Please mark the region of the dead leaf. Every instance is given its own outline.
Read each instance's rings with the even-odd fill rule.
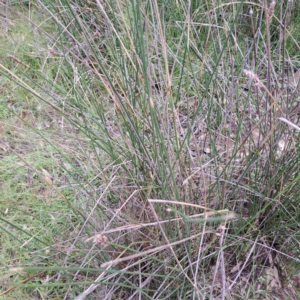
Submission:
[[[234,273],[240,270],[240,265],[241,267],[242,262],[238,262],[236,266],[231,269],[230,273]]]
[[[265,270],[265,274],[267,278],[267,280],[268,288],[272,288],[277,287],[281,288],[281,280],[280,282],[278,271],[276,267],[272,267],[274,268],[266,268]]]
[[[53,180],[51,176],[48,172],[47,170],[43,169],[42,170],[43,174],[43,178],[48,185],[52,186],[53,182]]]
[[[43,140],[39,140],[39,144],[41,148],[44,148],[45,145]]]

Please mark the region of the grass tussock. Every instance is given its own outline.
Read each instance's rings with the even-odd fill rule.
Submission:
[[[162,1],[49,1],[43,0],[20,7],[2,4],[6,14],[0,18],[7,30],[1,38],[8,41],[1,50],[0,67],[2,75],[1,86],[11,91],[2,102],[1,125],[7,140],[2,148],[3,169],[12,164],[19,172],[6,171],[1,179],[7,195],[0,207],[8,208],[10,182],[14,176],[21,185],[33,178],[28,194],[48,199],[41,206],[38,226],[40,231],[20,227],[22,212],[16,217],[3,216],[3,229],[6,234],[28,235],[30,241],[22,245],[22,237],[14,241],[14,249],[27,249],[27,261],[21,254],[21,260],[4,268],[7,275],[12,273],[14,289],[42,299],[49,297],[68,299],[227,299],[297,299],[300,293],[297,278],[299,258],[299,147],[298,136],[299,110],[298,63],[299,46],[294,36],[299,4],[285,1],[252,3],[217,1],[166,2]],[[37,206],[33,211],[27,201],[25,189],[13,187],[11,194],[19,194],[33,218],[37,218]],[[17,35],[18,22],[27,26],[24,34]],[[30,136],[25,143],[21,131],[30,128]],[[17,92],[27,103],[16,101]],[[15,203],[13,207],[20,209],[23,204]],[[9,237],[3,242],[8,247]],[[11,120],[19,127],[16,131]],[[12,292],[4,289],[4,295]]]

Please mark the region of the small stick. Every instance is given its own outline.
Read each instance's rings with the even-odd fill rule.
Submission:
[[[286,123],[295,129],[299,131],[300,131],[300,127],[299,127],[295,124],[282,117],[278,118],[278,119]]]

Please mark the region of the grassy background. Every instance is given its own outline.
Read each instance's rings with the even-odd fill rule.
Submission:
[[[299,3],[278,1],[277,5],[265,2],[192,1],[187,3],[174,1],[47,1],[1,4],[1,92],[0,106],[1,128],[1,239],[1,296],[5,299],[237,299],[299,299],[297,276],[299,259],[299,157],[298,132],[277,119],[283,117],[297,124],[299,107],[298,70],[299,46],[297,42]]]

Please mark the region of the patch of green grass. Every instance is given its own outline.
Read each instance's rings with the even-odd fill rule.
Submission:
[[[37,175],[36,170],[48,169],[51,174],[54,166],[52,160],[39,156],[39,151],[35,149],[22,149],[22,155],[26,161],[31,167],[28,166],[15,155],[5,155],[1,160],[0,166],[1,174],[0,178],[2,195],[0,203],[1,215],[1,227],[2,231],[1,238],[1,281],[8,281],[7,285],[2,286],[2,292],[10,287],[20,280],[24,280],[29,277],[35,274],[31,272],[28,274],[17,273],[11,277],[10,269],[22,265],[26,266],[35,265],[55,264],[59,263],[54,257],[57,250],[55,245],[58,243],[64,244],[65,238],[64,233],[73,229],[72,222],[72,213],[67,203],[59,196],[55,190],[44,181],[44,174],[41,170],[42,177]],[[47,278],[45,274],[40,278]]]
[[[70,182],[67,178],[69,170],[60,168],[63,163],[63,155],[67,155],[70,160],[74,159],[78,156],[74,147],[70,153],[71,140],[66,137],[73,129],[55,109],[50,105],[40,101],[27,90],[21,88],[7,73],[7,78],[1,76],[0,87],[1,91],[0,112],[0,129],[2,137],[0,147],[0,179],[1,197],[0,201],[1,251],[1,283],[0,294],[3,299],[41,299],[57,297],[63,290],[51,288],[42,288],[28,289],[15,286],[18,282],[24,282],[32,276],[31,282],[46,282],[53,274],[49,272],[32,272],[26,273],[19,271],[11,273],[10,269],[22,266],[51,266],[60,265],[68,253],[67,249],[72,245],[74,231],[81,221],[78,212],[82,207],[74,190],[70,188]],[[37,10],[29,11],[30,24],[25,16],[29,9],[20,5],[15,13],[8,9],[6,17],[1,16],[2,26],[0,53],[0,62],[14,74],[25,82],[35,81],[34,88],[40,87],[38,93],[43,93],[42,88],[48,79],[54,80],[55,74],[52,62],[48,60],[48,42],[41,32],[35,30],[35,22],[39,23],[50,32],[56,30],[51,22],[45,22]],[[54,142],[58,148],[53,148]],[[59,67],[55,62],[55,69]],[[50,146],[49,141],[53,141]]]

